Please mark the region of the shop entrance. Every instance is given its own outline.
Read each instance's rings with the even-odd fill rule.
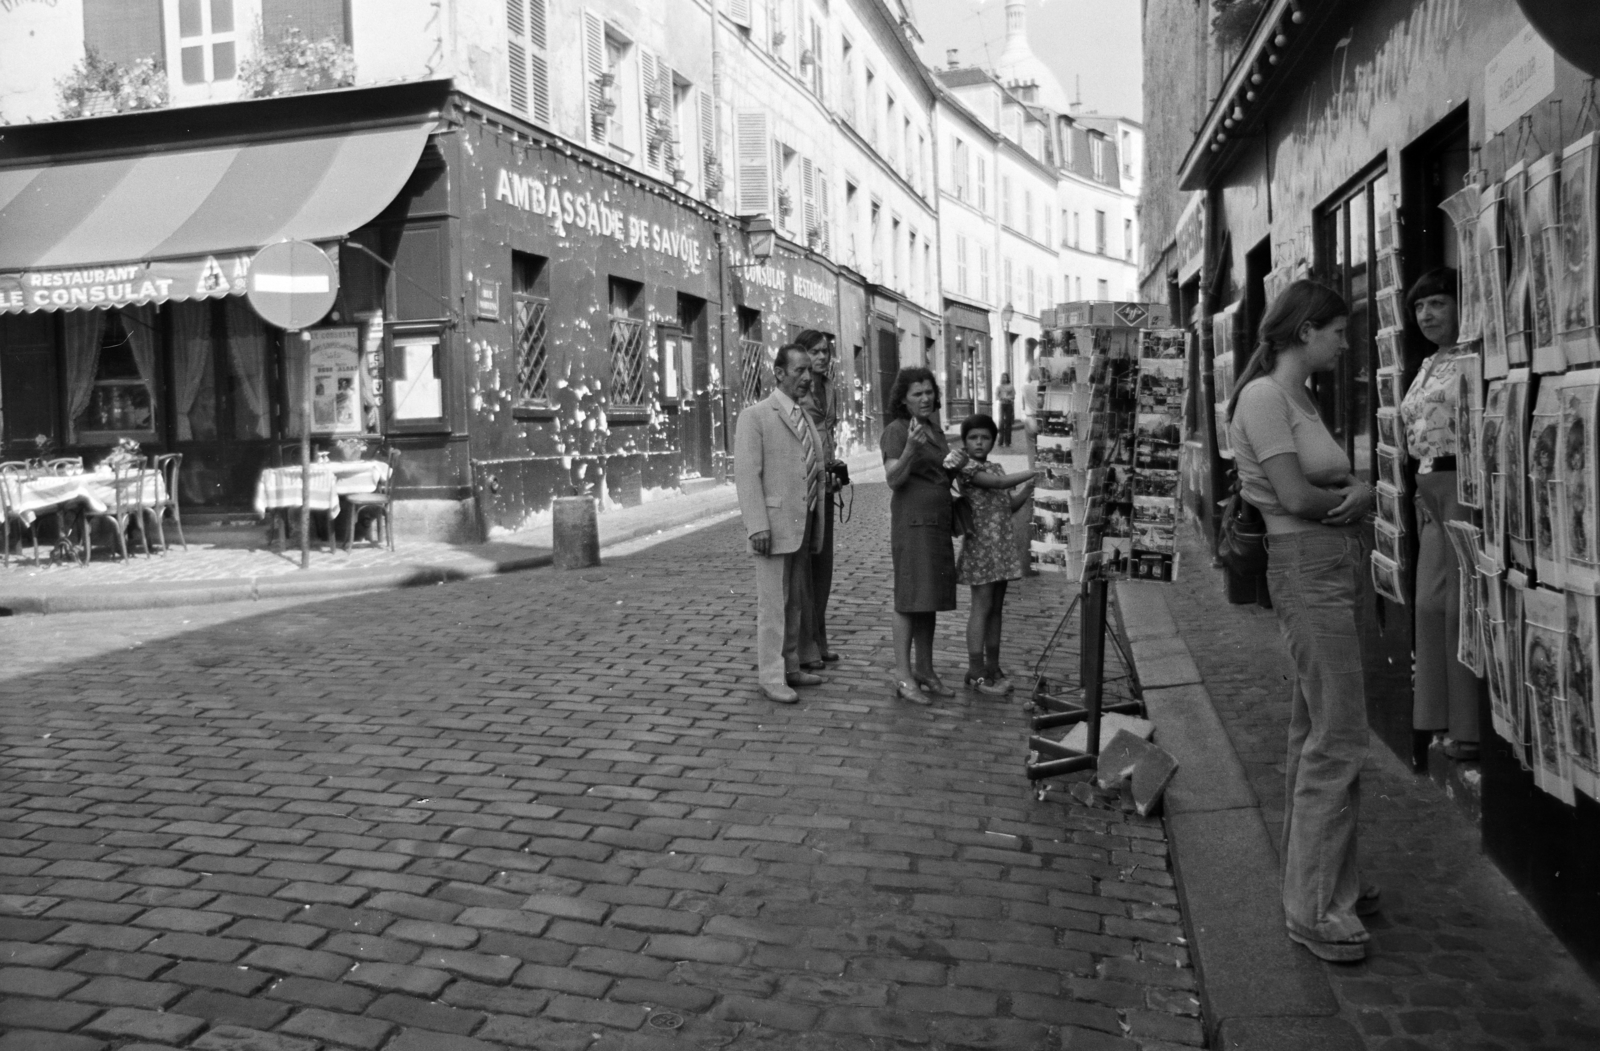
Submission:
[[[682,458],[683,476],[710,477],[713,472],[712,457],[712,429],[709,390],[711,385],[708,332],[708,314],[705,300],[685,295],[678,295],[678,328],[675,360],[678,391],[678,437]]]
[[[887,425],[891,417],[888,399],[892,390],[899,368],[899,350],[895,329],[880,324],[875,326],[874,333],[877,349],[880,400],[883,424]]]

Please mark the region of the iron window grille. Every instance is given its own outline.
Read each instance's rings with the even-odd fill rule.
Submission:
[[[612,404],[620,406],[643,406],[649,404],[650,361],[647,352],[644,321],[640,319],[612,316],[610,320],[610,349],[612,361]]]
[[[548,404],[550,391],[549,374],[549,355],[548,300],[520,293],[514,297],[514,324],[517,370],[516,400],[522,404]]]
[[[740,369],[741,391],[745,405],[752,404],[762,397],[762,377],[765,358],[765,348],[763,343],[757,340],[741,339]]]

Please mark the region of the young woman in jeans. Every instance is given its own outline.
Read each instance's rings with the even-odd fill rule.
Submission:
[[[1261,510],[1267,527],[1268,587],[1295,670],[1287,759],[1287,797],[1281,848],[1284,910],[1289,937],[1325,960],[1350,962],[1364,958],[1368,935],[1358,915],[1376,908],[1377,891],[1360,887],[1356,846],[1360,770],[1368,749],[1362,665],[1355,620],[1359,576],[1364,564],[1358,525],[1375,502],[1374,490],[1354,477],[1349,458],[1324,426],[1305,384],[1313,373],[1331,370],[1347,347],[1345,332],[1349,308],[1340,295],[1313,281],[1293,282],[1270,307],[1261,323],[1257,350],[1236,386],[1229,409],[1231,442],[1244,498]]]

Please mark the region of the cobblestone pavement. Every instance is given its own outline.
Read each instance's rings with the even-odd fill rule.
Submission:
[[[1410,773],[1376,736],[1363,772],[1360,848],[1364,876],[1381,886],[1384,908],[1369,921],[1373,953],[1359,965],[1326,965],[1343,1013],[1378,1051],[1523,1051],[1600,1048],[1600,986],[1585,975],[1505,877],[1479,850],[1479,831],[1433,781]],[[1275,839],[1282,823],[1290,667],[1272,610],[1226,604],[1221,582],[1195,533],[1186,531],[1183,560],[1191,570],[1168,592],[1168,603],[1261,803],[1269,831]]]
[[[1160,823],[1073,804],[1062,791],[1038,801],[1021,775],[1025,724],[1019,703],[965,697],[922,709],[890,697],[885,489],[860,485],[854,521],[842,527],[832,635],[846,660],[796,707],[772,706],[754,691],[752,575],[733,521],[574,574],[549,571],[339,600],[0,621],[8,657],[0,690],[0,1051],[175,1047],[220,1051],[760,1048],[1166,1049],[1199,1044],[1198,1005]],[[1013,589],[1010,659],[1018,674],[1043,644],[1068,596],[1037,578]],[[960,679],[962,615],[942,619],[940,662],[947,679]]]

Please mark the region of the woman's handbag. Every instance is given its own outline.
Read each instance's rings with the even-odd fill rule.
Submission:
[[[1233,474],[1230,495],[1224,503],[1216,541],[1215,554],[1218,561],[1230,571],[1241,576],[1253,578],[1264,574],[1267,568],[1266,529],[1263,517],[1258,509],[1243,498],[1236,470]]]

